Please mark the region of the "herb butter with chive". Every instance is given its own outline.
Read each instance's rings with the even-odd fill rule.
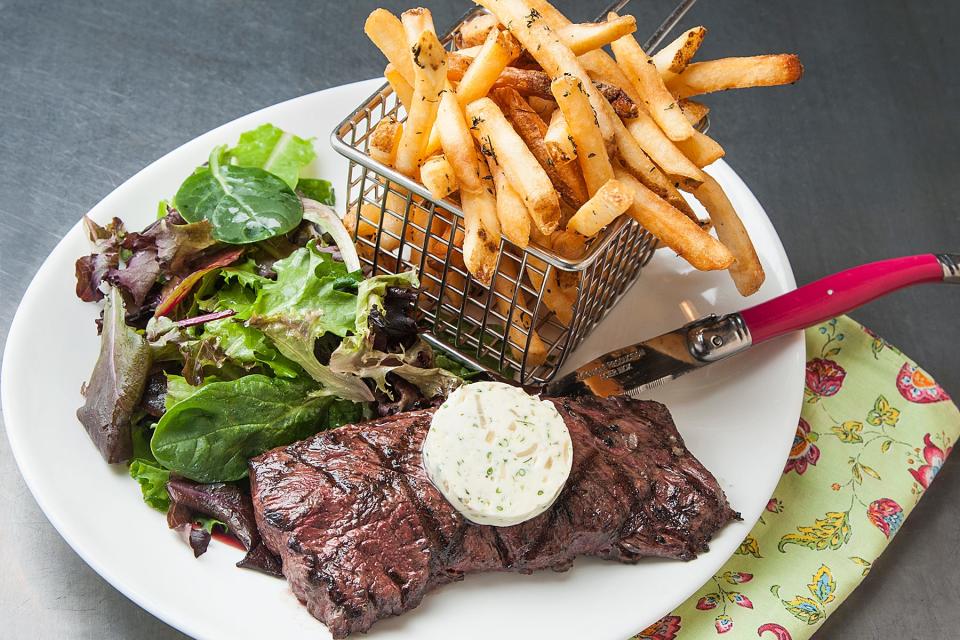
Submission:
[[[572,442],[565,423],[552,403],[527,394],[520,388],[498,382],[478,382],[462,386],[453,392],[435,413],[423,446],[422,457],[429,478],[451,504],[467,519],[478,524],[505,526],[519,524],[546,511],[560,493],[570,473],[572,462]]]

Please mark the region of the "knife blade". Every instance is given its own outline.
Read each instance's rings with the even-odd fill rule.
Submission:
[[[810,327],[847,312],[888,293],[915,284],[941,282],[960,285],[960,254],[921,254],[865,264],[831,275],[745,310],[721,316],[711,315],[645,341],[612,351],[593,360],[567,375],[547,384],[542,390],[545,395],[554,396],[591,394],[603,397],[618,395],[637,397],[644,391],[660,386],[683,375],[785,334]]]
[[[739,313],[722,316],[710,316],[648,340],[604,354],[566,375],[548,384],[543,392],[550,396],[561,396],[589,394],[604,397],[619,395],[636,397],[644,391],[657,387],[699,368],[749,348],[752,343],[749,331]]]

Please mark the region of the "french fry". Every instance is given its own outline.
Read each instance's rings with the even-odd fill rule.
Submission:
[[[558,31],[561,41],[565,44],[578,56],[590,51],[598,49],[621,37],[631,34],[636,31],[636,21],[634,17],[627,15],[603,22],[571,24],[567,25]]]
[[[660,198],[622,168],[615,168],[615,177],[633,192],[633,203],[626,211],[649,232],[699,270],[716,270],[728,268],[734,262],[734,257],[728,249],[715,238],[704,231],[692,220]]]
[[[418,42],[419,35],[425,31],[436,34],[432,14],[429,9],[419,7],[402,12],[401,20],[414,62],[414,72],[416,76],[417,60],[420,49]],[[426,158],[436,153],[440,148],[440,143],[438,133],[431,129],[429,137],[421,152],[421,158]],[[445,78],[443,89],[452,91],[452,88]]]
[[[567,229],[577,232],[586,237],[592,237],[622,214],[633,203],[633,194],[621,183],[614,179],[610,179],[577,212],[567,224]]]
[[[528,265],[533,268],[528,268],[526,274],[534,288],[543,290],[544,302],[562,324],[570,327],[577,299],[580,272],[562,270],[552,267],[548,267],[547,263],[533,256],[528,256]],[[578,246],[572,246],[573,251],[579,250],[581,254],[585,251],[586,239],[574,232],[563,230],[546,237],[533,227],[531,233],[531,241],[543,248],[556,250],[554,240],[569,235],[573,239],[579,239]],[[565,247],[559,247],[562,252]],[[544,285],[544,276],[547,277]]]
[[[543,71],[506,66],[494,81],[492,87],[497,88],[509,87],[516,89],[521,95],[546,99],[552,101],[553,97],[550,91],[551,77]],[[597,91],[613,105],[617,115],[623,118],[637,117],[639,106],[625,91],[616,86],[597,81],[594,85]],[[474,59],[465,55],[461,52],[450,52],[447,57],[448,63],[448,79],[462,82]]]
[[[614,121],[616,153],[624,168],[648,188],[672,205],[693,219],[697,218],[695,213],[677,189],[674,184],[650,158],[644,151],[636,139],[629,131],[622,121]]]
[[[568,229],[557,233],[551,237],[551,245],[554,251],[561,256],[569,260],[575,260],[583,256],[586,251],[587,237],[571,229]]]
[[[370,136],[369,147],[369,153],[372,158],[388,166],[392,166],[396,155],[403,129],[403,125],[396,120],[392,115],[379,121]]]
[[[552,246],[555,252],[569,260],[578,260],[585,255],[587,248],[587,237],[571,230],[566,230],[552,235]],[[560,295],[575,301],[577,296],[577,291],[582,273],[575,271],[555,270],[556,277]]]
[[[454,95],[445,91],[441,98],[435,126],[438,132],[445,157],[452,167],[461,191],[478,191],[487,188],[480,179],[480,173],[473,138],[468,128],[462,108]]]
[[[500,234],[496,202],[487,165],[478,154],[459,102],[452,92],[444,92],[440,99],[436,125],[444,153],[460,186],[461,208],[464,214],[464,235],[453,239],[462,247],[464,264],[470,273],[482,283],[489,284],[495,270],[500,241]]]
[[[533,288],[538,291],[543,302],[549,310],[553,312],[557,320],[564,326],[570,326],[576,301],[576,290],[571,291],[560,286],[557,276],[557,270],[553,267],[548,267],[547,263],[532,255],[528,255],[526,274]],[[543,248],[550,248],[550,237],[536,234],[534,229],[530,239]]]
[[[571,75],[562,75],[552,82],[552,92],[557,102],[559,109],[565,117],[577,150],[577,159],[583,173],[588,192],[591,196],[597,192],[601,186],[613,177],[613,170],[607,154],[606,147],[598,122],[600,115],[608,115],[601,107],[601,114],[596,114],[591,106],[583,82]]]
[[[415,66],[417,64],[415,47],[417,46],[420,34],[426,31],[436,34],[431,11],[423,7],[417,7],[403,12],[400,17],[401,23],[404,29],[405,37],[408,45],[413,51],[414,58],[413,60]]]
[[[379,206],[365,201],[360,204],[361,214],[358,219],[357,212],[353,209],[345,215],[343,219],[343,223],[345,227],[350,233],[363,238],[371,239],[376,235],[377,229],[375,225],[379,225],[381,217],[381,210]]]
[[[540,18],[553,30],[560,31],[565,27],[573,24],[563,13],[546,0],[526,0],[531,9],[536,11]]]
[[[414,84],[414,74],[413,63],[402,23],[398,18],[385,9],[379,8],[369,14],[364,26],[364,32],[368,37],[409,84]]]
[[[597,50],[586,53],[578,58],[595,83],[600,82],[617,88],[624,92],[634,102],[639,104],[644,101],[622,69],[612,57],[603,50]]]
[[[621,118],[632,118],[637,116],[640,111],[639,102],[635,102],[626,91],[616,86],[600,82],[595,82],[594,84],[614,109],[615,115]]]
[[[794,83],[802,77],[803,67],[798,57],[793,54],[777,54],[746,57],[734,57],[689,64],[683,72],[670,79],[666,87],[679,98],[683,98],[730,89],[781,85]]]
[[[551,116],[550,122],[544,137],[544,142],[555,163],[564,164],[576,159],[576,146],[571,135],[562,111],[558,108]]]
[[[668,138],[653,119],[647,113],[641,113],[637,118],[627,121],[625,125],[644,151],[666,174],[682,177],[698,185],[703,179],[703,175],[699,168],[684,155],[673,141]]]
[[[376,227],[372,226],[367,220],[372,220],[379,225],[380,217],[380,207],[367,202],[361,202],[361,213],[359,217],[356,210],[351,210],[344,216],[343,221],[344,226],[355,240],[355,244],[359,255],[368,260],[372,261],[375,256]]]
[[[696,53],[705,38],[707,31],[703,26],[697,26],[685,32],[657,52],[651,58],[662,78],[667,80],[684,70]]]
[[[549,177],[526,145],[507,120],[497,105],[490,98],[482,98],[467,105],[466,112],[471,124],[471,131],[486,155],[493,155],[504,171],[513,187],[522,198],[533,221],[543,233],[550,233],[558,226],[560,218],[559,198]]]
[[[702,103],[687,99],[683,99],[678,101],[680,107],[688,121],[694,126],[701,121],[708,115],[710,110],[708,106]]]
[[[424,161],[420,168],[420,178],[422,183],[430,191],[432,196],[438,200],[443,199],[460,188],[453,168],[443,154],[433,156]]]
[[[495,185],[498,219],[500,224],[501,234],[518,247],[522,249],[527,247],[529,243],[531,223],[529,215],[523,201],[514,189],[494,157],[486,155],[486,160]]]
[[[462,48],[458,48],[451,53],[461,57],[475,58],[479,52],[482,46],[483,40],[476,45],[470,47]]]
[[[461,77],[456,93],[461,105],[465,105],[487,94],[499,77],[501,73],[520,53],[520,47],[515,38],[508,32],[492,29],[480,50]]]
[[[765,274],[754,246],[739,216],[720,186],[713,177],[707,175],[705,180],[692,194],[704,205],[708,212],[721,242],[729,249],[735,260],[729,267],[729,272],[739,292],[746,297],[758,291],[765,279]]]
[[[413,87],[392,63],[388,63],[384,71],[384,75],[404,109],[409,113],[413,95]]]
[[[486,160],[487,156],[479,149],[474,146],[474,151],[477,162],[479,180],[483,187],[482,191],[493,197],[494,207],[485,207],[482,211],[482,222],[487,232],[488,238],[499,248],[502,233],[499,220],[499,215],[496,206],[496,192],[494,180],[488,164]]]
[[[631,34],[617,40],[611,44],[618,63],[634,86],[638,94],[644,99],[647,110],[670,140],[681,140],[690,137],[694,130],[677,105],[675,99],[667,89],[656,68]]]
[[[400,238],[403,237],[404,229],[403,220],[407,209],[409,193],[399,185],[395,185],[384,195],[383,207],[385,211],[380,215],[380,249],[386,251],[392,251],[400,245]]]
[[[676,143],[680,151],[692,162],[697,166],[701,168],[707,166],[718,159],[724,156],[725,152],[721,145],[705,134],[696,131],[694,135],[687,139]]]
[[[424,158],[427,145],[440,102],[439,98],[446,80],[446,60],[445,51],[433,31],[422,31],[418,37],[414,50],[415,77],[413,98],[396,155],[396,169],[409,176],[416,176],[420,161]]]
[[[458,49],[463,49],[475,46],[482,45],[491,30],[498,28],[498,20],[491,14],[481,14],[463,23],[457,30],[455,37],[455,42]]]
[[[589,197],[577,163],[558,164],[553,160],[545,143],[545,136],[548,126],[517,91],[511,88],[501,88],[494,91],[493,97],[510,121],[516,131],[547,174],[563,203],[574,209],[579,208]]]
[[[433,259],[426,262],[426,270],[429,275],[425,278],[421,273],[421,286],[435,296],[442,304],[462,308],[463,299],[462,292],[467,291],[466,268],[463,259],[462,249],[464,235],[462,224],[456,223],[457,217],[452,213],[440,207],[434,209],[433,228],[434,241],[430,248]],[[445,284],[441,291],[441,285],[445,279]],[[450,224],[455,224],[455,230]]]
[[[514,260],[505,256],[500,265],[500,271],[496,278],[494,289],[498,295],[494,295],[495,306],[500,314],[506,318],[506,323],[509,327],[507,334],[509,346],[514,357],[519,360],[524,360],[529,371],[546,362],[548,348],[532,325],[530,313],[526,311],[527,301],[521,286]]]
[[[555,78],[567,72],[581,81],[592,106],[596,112],[600,112],[600,101],[604,98],[592,84],[589,77],[569,47],[562,43],[548,25],[541,12],[533,10],[526,0],[474,0],[498,17],[499,21],[507,27],[549,76]],[[612,124],[606,114],[598,116],[598,125],[605,141],[613,138]]]
[[[495,223],[497,214],[496,199],[491,190],[482,189],[475,191],[461,190],[461,205],[464,215],[464,225],[463,252],[464,262],[468,270],[475,279],[482,284],[489,285],[496,271],[500,240],[499,230],[494,231],[487,226],[486,222],[492,218]]]
[[[536,96],[530,96],[525,99],[530,107],[537,113],[540,118],[548,123],[553,113],[557,108],[556,104],[552,99],[547,99]]]

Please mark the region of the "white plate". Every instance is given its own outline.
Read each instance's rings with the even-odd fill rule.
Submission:
[[[2,400],[7,432],[20,469],[38,503],[58,531],[86,562],[126,596],[175,627],[198,638],[324,638],[327,632],[297,601],[283,581],[233,567],[241,553],[223,544],[212,544],[209,552],[196,561],[183,541],[166,527],[163,517],[142,503],[138,488],[122,467],[105,465],[75,417],[81,382],[88,377],[99,350],[94,325],[96,306],[80,302],[74,294],[74,259],[90,251],[79,224],[68,233],[44,263],[26,293],[12,325],[3,362]],[[475,575],[430,594],[416,611],[376,624],[371,638],[450,638],[529,638],[622,640],[647,626],[689,596],[723,564],[756,521],[777,483],[797,424],[803,384],[804,345],[799,333],[696,373],[651,394],[668,404],[690,449],[715,474],[744,521],[727,526],[711,544],[711,550],[690,563],[650,559],[635,567],[582,558],[569,573]],[[241,132],[267,121],[317,141],[316,175],[330,178],[340,190],[346,182],[346,162],[329,149],[327,137],[339,120],[377,87],[379,81],[367,81],[304,96],[238,119],[204,135],[161,158],[116,189],[89,213],[100,223],[118,215],[134,230],[152,220],[158,200],[171,196],[185,177],[206,158],[213,145],[234,142]],[[696,273],[670,253],[661,250],[625,299],[570,360],[573,366],[608,350],[654,335],[709,312],[727,312],[744,306],[725,273]],[[727,165],[719,162],[710,170],[724,186],[753,237],[769,278],[752,303],[794,288],[793,274],[776,233],[754,196]]]

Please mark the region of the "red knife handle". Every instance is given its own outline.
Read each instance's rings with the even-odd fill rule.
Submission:
[[[740,314],[749,331],[754,345],[796,330],[804,329],[850,311],[877,298],[910,285],[932,282],[960,282],[960,254],[922,254],[875,262],[855,267],[826,277],[743,311]]]

